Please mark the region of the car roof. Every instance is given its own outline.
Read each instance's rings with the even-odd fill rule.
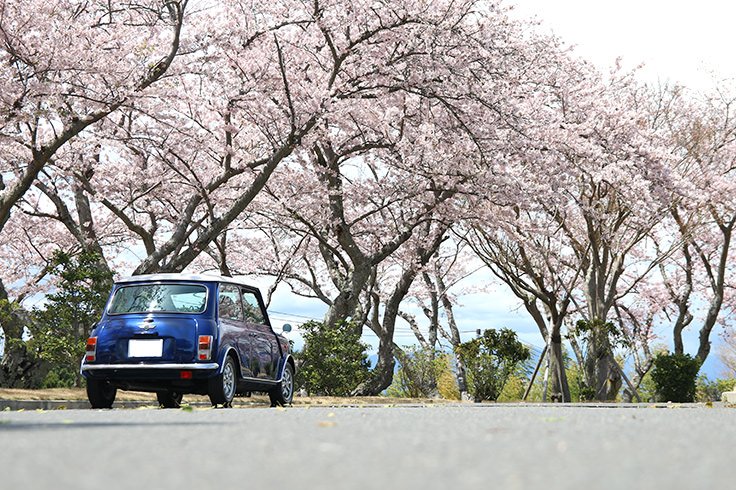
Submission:
[[[151,274],[135,275],[118,279],[114,282],[118,284],[141,282],[172,281],[218,282],[235,284],[247,287],[253,289],[257,289],[256,287],[246,283],[236,278],[223,276],[212,274],[195,274],[173,273],[160,273],[156,274]]]

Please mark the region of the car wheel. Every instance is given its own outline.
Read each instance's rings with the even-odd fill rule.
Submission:
[[[232,357],[226,356],[223,368],[222,373],[210,380],[209,385],[209,397],[213,406],[222,405],[225,407],[231,407],[235,393],[237,384],[237,373],[234,362]]]
[[[103,380],[88,379],[86,389],[89,401],[93,409],[108,409],[112,407],[116,396],[117,389],[108,382]]]
[[[180,408],[183,397],[182,392],[170,391],[165,392],[157,392],[157,399],[161,408]]]
[[[288,405],[292,403],[294,391],[294,372],[292,366],[287,362],[283,373],[282,378],[277,387],[269,392],[269,396],[272,407]]]

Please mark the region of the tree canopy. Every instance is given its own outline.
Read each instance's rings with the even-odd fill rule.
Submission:
[[[195,271],[261,275],[326,304],[325,324],[333,327],[349,320],[358,334],[367,328],[379,337],[378,364],[356,392],[376,394],[390,385],[395,365],[397,324],[407,324],[425,349],[462,344],[453,309],[458,303],[457,282],[482,264],[519,300],[551,352],[552,388],[569,401],[562,344],[566,333],[581,368],[585,359],[573,326],[579,321],[615,325],[635,359],[636,385],[655,362],[649,346],[663,328],[672,330],[674,353],[684,354],[683,329],[699,329],[699,363],[709,356],[712,333],[735,305],[731,235],[736,224],[734,87],[727,81],[705,94],[679,87],[649,87],[619,65],[603,73],[530,21],[510,16],[506,5],[498,0],[347,1],[144,0],[76,3],[66,0],[4,1],[0,9],[0,297],[5,303],[2,326],[7,341],[22,339],[28,299],[38,293],[60,295],[54,273],[58,256],[81,262],[92,256],[101,278],[114,274]],[[612,380],[616,346],[602,341],[605,352],[591,369]],[[466,391],[463,360],[455,356],[460,391]],[[610,399],[617,394],[595,387],[599,397]]]

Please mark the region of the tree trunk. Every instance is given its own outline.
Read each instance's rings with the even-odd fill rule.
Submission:
[[[604,247],[603,251],[594,245],[591,261],[586,280],[587,284],[586,297],[591,329],[585,363],[586,376],[588,385],[595,390],[594,399],[600,401],[614,401],[622,385],[622,380],[613,355],[608,332],[604,326],[607,320],[608,313],[613,305],[615,286],[618,275],[607,270],[610,261],[610,267],[618,272],[623,271],[621,257],[612,257],[609,250]],[[612,276],[608,285],[606,278],[608,274]],[[592,243],[598,243],[597,239]]]
[[[461,400],[467,400],[470,398],[469,391],[467,383],[467,375],[465,367],[461,357],[456,351],[454,356],[456,367],[456,378],[460,394]]]
[[[5,350],[0,367],[0,387],[26,389],[39,388],[49,371],[49,366],[43,360],[36,356],[33,352],[29,351],[26,343],[17,339],[13,339],[9,342],[6,337]]]
[[[447,292],[447,288],[438,269],[436,270],[437,284],[437,292],[446,315],[450,332],[450,338],[453,348],[454,356],[456,367],[456,378],[461,398],[462,401],[470,398],[467,383],[467,376],[465,367],[460,355],[457,352],[457,347],[461,344],[461,340],[459,331],[455,317],[452,303],[449,298]]]
[[[392,339],[387,335],[382,335],[380,339],[378,354],[378,360],[376,366],[372,369],[370,378],[365,382],[358,386],[352,393],[353,396],[377,396],[391,385],[395,366],[394,349],[394,344]]]
[[[699,333],[699,345],[696,357],[701,363],[704,363],[710,353],[711,343],[709,339],[711,331],[712,331],[717,321],[723,301],[723,294],[715,293],[709,306],[708,312]]]
[[[571,397],[566,372],[563,348],[562,347],[561,329],[564,317],[556,313],[549,304],[545,305],[548,315],[549,321],[552,331],[550,333],[547,327],[547,323],[535,300],[524,299],[524,306],[535,321],[542,336],[549,345],[549,348],[547,353],[550,357],[550,375],[549,385],[551,392],[550,399],[554,402],[571,402]]]
[[[587,352],[585,363],[586,380],[588,385],[594,389],[594,399],[600,401],[614,401],[622,385],[622,380],[618,370],[614,365],[616,361],[613,355],[607,332],[603,329],[601,325],[594,325],[592,329],[587,347]]]
[[[337,296],[333,299],[325,317],[325,324],[333,326],[340,322],[351,318],[356,320],[356,326],[362,334],[362,324],[357,312],[360,308],[360,295],[366,288],[369,282],[371,275],[371,267],[356,267],[349,276],[345,279],[343,284],[336,284],[340,290]]]
[[[550,360],[550,382],[551,392],[550,399],[554,402],[571,402],[571,397],[565,367],[561,338],[560,333],[552,335],[549,352]]]
[[[0,279],[0,319],[5,337],[4,353],[0,365],[0,387],[11,388],[38,388],[48,372],[48,367],[44,368],[44,363],[28,349],[23,337],[24,330],[27,320],[22,309],[15,304],[10,302],[7,292]]]
[[[389,387],[393,379],[395,363],[394,354],[394,334],[396,322],[400,312],[400,304],[406,296],[418,272],[418,268],[427,264],[431,257],[443,242],[444,227],[440,233],[436,233],[434,239],[424,248],[418,250],[417,264],[413,263],[404,270],[385,305],[382,325],[378,325],[378,309],[380,301],[374,301],[374,313],[373,330],[379,337],[378,363],[372,372],[371,379],[357,388],[353,395],[376,396]]]
[[[644,377],[649,371],[653,364],[653,358],[649,357],[648,361],[640,368],[636,370],[635,374],[632,379],[631,382],[635,389],[638,391],[640,387]],[[622,399],[626,403],[631,403],[634,398],[634,394],[628,386],[624,388]],[[647,402],[650,400],[640,400],[643,402]]]

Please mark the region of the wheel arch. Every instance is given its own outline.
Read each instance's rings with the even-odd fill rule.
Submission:
[[[296,363],[292,355],[288,354],[285,360],[283,361],[281,366],[279,370],[279,375],[278,379],[279,381],[283,378],[283,374],[287,364],[291,366],[292,367],[292,371],[295,375],[296,371]]]
[[[242,378],[242,374],[239,356],[234,347],[228,345],[223,351],[220,357],[219,362],[219,367],[216,374],[222,374],[227,357],[232,357],[235,365],[236,373],[238,378]]]

